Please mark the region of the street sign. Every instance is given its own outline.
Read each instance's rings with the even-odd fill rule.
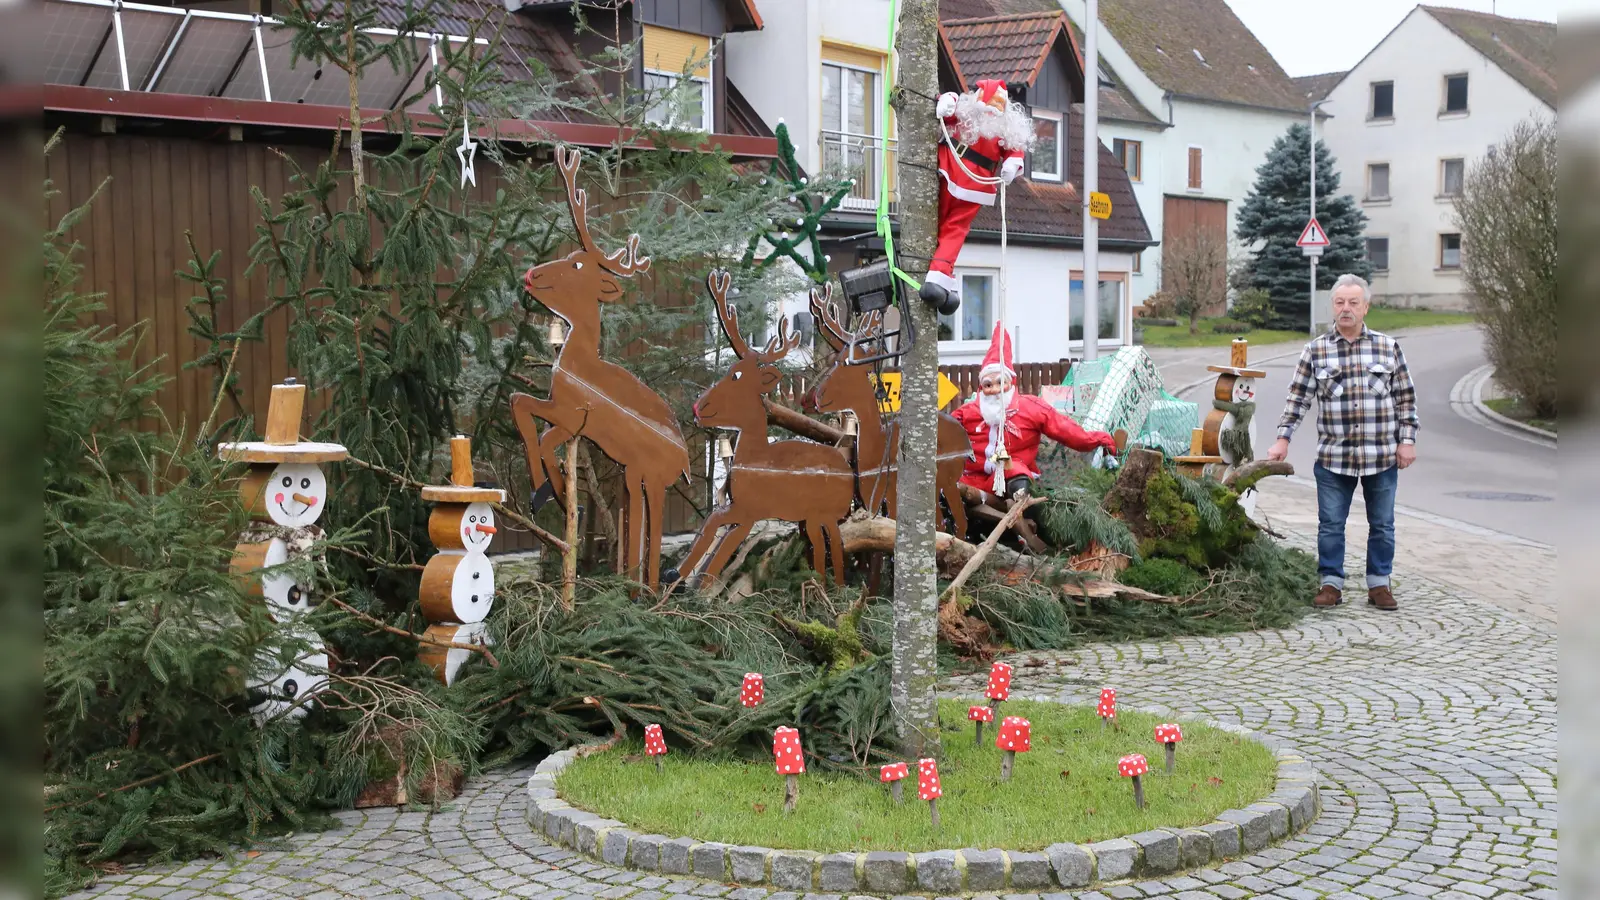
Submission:
[[[880,410],[885,413],[898,412],[901,406],[901,374],[897,372],[882,373],[881,380],[885,396],[880,403]],[[938,377],[938,408],[942,409],[959,395],[959,388],[941,372]]]
[[[1303,256],[1310,257],[1320,257],[1323,253],[1325,247],[1320,245],[1303,245],[1301,248]]]
[[[1327,247],[1330,243],[1328,236],[1318,221],[1313,217],[1308,222],[1296,243],[1303,248],[1315,247],[1320,248]]]
[[[1090,202],[1089,206],[1090,214],[1093,218],[1104,220],[1110,218],[1112,211],[1112,204],[1108,195],[1101,192],[1091,192],[1090,197]]]

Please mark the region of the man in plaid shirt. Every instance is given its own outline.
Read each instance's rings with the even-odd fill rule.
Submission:
[[[1313,468],[1318,492],[1318,565],[1321,585],[1313,604],[1326,609],[1342,603],[1346,523],[1356,485],[1362,487],[1369,528],[1366,576],[1368,604],[1387,611],[1398,608],[1389,585],[1394,553],[1394,509],[1398,470],[1413,464],[1418,423],[1415,392],[1399,342],[1363,325],[1370,301],[1370,287],[1361,277],[1347,273],[1336,280],[1332,294],[1334,327],[1305,345],[1294,374],[1269,460],[1285,459],[1290,439],[1314,397],[1318,402],[1316,463]]]

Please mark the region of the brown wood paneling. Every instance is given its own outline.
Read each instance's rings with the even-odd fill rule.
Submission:
[[[1163,234],[1163,246],[1173,246],[1179,236],[1195,229],[1211,232],[1224,246],[1227,241],[1228,210],[1226,200],[1166,195],[1164,199]],[[1209,316],[1221,315],[1225,310],[1225,303],[1202,309],[1202,315]]]

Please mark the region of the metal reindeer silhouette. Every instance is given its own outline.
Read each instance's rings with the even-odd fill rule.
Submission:
[[[862,507],[874,515],[897,516],[897,474],[900,432],[898,422],[884,422],[869,366],[856,362],[869,355],[866,348],[883,327],[882,310],[866,315],[857,331],[849,331],[836,315],[830,283],[822,292],[811,290],[810,307],[820,333],[835,352],[834,362],[819,381],[814,393],[818,412],[853,411],[859,425],[855,459],[858,499]],[[971,456],[970,440],[958,420],[941,412],[937,432],[936,499],[942,497],[950,509],[956,536],[966,536],[966,511],[958,486],[965,460]]]
[[[826,550],[831,549],[834,582],[843,584],[843,543],[838,524],[849,515],[854,495],[854,474],[844,454],[836,447],[800,440],[766,441],[767,415],[761,399],[776,388],[782,376],[776,364],[798,345],[801,338],[789,334],[786,320],[780,323],[779,332],[762,351],[753,351],[739,331],[737,313],[727,300],[732,277],[724,270],[715,270],[706,279],[723,330],[738,359],[722,379],[704,392],[693,408],[699,425],[740,431],[729,469],[726,499],[707,516],[679,570],[688,577],[725,526],[731,526],[704,570],[705,576],[716,577],[756,522],[770,518],[801,524],[812,544],[814,569],[826,572]]]
[[[513,416],[525,444],[530,475],[536,492],[547,482],[557,498],[566,495],[557,450],[575,435],[590,439],[604,454],[623,467],[627,499],[624,562],[631,575],[651,586],[657,585],[667,488],[689,470],[688,449],[668,402],[626,369],[600,358],[600,304],[620,301],[624,293],[618,279],[647,271],[651,260],[638,255],[638,235],[629,236],[627,246],[609,256],[595,245],[587,225],[586,192],[577,186],[579,152],[558,146],[555,156],[566,186],[568,204],[582,247],[563,257],[532,267],[524,277],[527,291],[569,325],[569,337],[554,359],[548,400],[517,392],[510,399]],[[541,436],[536,419],[551,424]]]

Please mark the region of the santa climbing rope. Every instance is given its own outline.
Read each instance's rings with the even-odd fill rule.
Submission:
[[[921,299],[935,306],[941,314],[950,315],[958,308],[961,290],[952,270],[980,208],[995,205],[1000,185],[1011,183],[1023,170],[1025,156],[1035,138],[1034,123],[1019,104],[1011,102],[1004,80],[979,80],[976,91],[959,94],[949,91],[938,98],[936,107],[943,133],[937,156],[941,187],[939,195],[937,244],[920,292]]]
[[[1016,391],[1010,336],[1001,323],[996,323],[989,350],[980,369],[980,390],[976,397],[953,413],[969,436],[973,453],[964,470],[961,481],[996,497],[1007,498],[1029,487],[1040,474],[1036,460],[1042,435],[1081,453],[1101,448],[1110,454],[1118,452],[1115,439],[1108,432],[1087,430],[1040,398]]]

